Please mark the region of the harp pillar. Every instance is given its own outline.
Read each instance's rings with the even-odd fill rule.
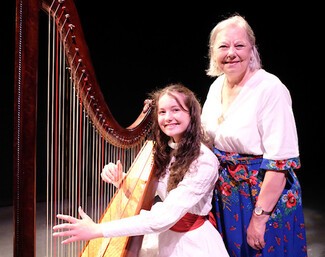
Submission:
[[[36,232],[35,228],[36,198],[36,129],[37,83],[38,41],[39,1],[31,0],[16,0],[16,10],[15,61],[15,80],[14,95],[15,99],[14,110],[14,134],[13,151],[14,161],[13,165],[14,187],[13,193],[14,219],[14,239],[13,246],[14,252],[13,257],[30,257],[35,256],[36,248],[35,242]]]

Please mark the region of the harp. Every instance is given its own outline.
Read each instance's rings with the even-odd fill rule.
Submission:
[[[117,211],[108,210],[114,200],[119,197],[130,198],[129,186],[126,181],[118,191],[112,185],[108,185],[100,181],[100,171],[106,163],[120,159],[129,175],[133,170],[145,170],[146,178],[137,173],[141,185],[131,183],[133,188],[142,190],[145,198],[138,192],[138,204],[133,213],[137,213],[142,208],[151,208],[156,184],[151,174],[152,166],[150,162],[150,109],[145,113],[141,112],[132,125],[125,128],[119,125],[111,113],[98,84],[77,11],[73,0],[16,0],[15,84],[14,107],[14,257],[27,257],[36,256],[36,199],[38,195],[39,181],[46,172],[45,185],[47,223],[46,232],[42,236],[46,237],[46,253],[42,256],[106,256],[103,244],[90,242],[77,244],[62,249],[59,241],[53,241],[51,228],[56,223],[55,214],[59,212],[77,216],[77,208],[80,204],[95,221],[102,221]],[[46,68],[40,66],[40,29],[41,25],[39,21],[42,14],[47,14],[47,57],[48,63]],[[121,252],[113,256],[137,256],[142,237],[134,237],[124,241]],[[45,103],[39,97],[40,89],[47,93]],[[37,75],[45,72],[48,78],[44,81]],[[98,247],[102,253],[94,253]],[[46,124],[43,128],[40,122]],[[47,148],[42,148],[43,143]]]

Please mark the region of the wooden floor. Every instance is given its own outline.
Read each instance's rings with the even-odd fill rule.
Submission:
[[[305,205],[305,219],[307,235],[308,249],[308,257],[325,257],[325,211],[312,208],[311,205]],[[7,207],[0,207],[0,257],[13,257],[13,214],[13,209],[11,205]],[[45,204],[41,203],[38,203],[37,208],[37,217],[36,221],[37,225],[37,242],[36,246],[37,248],[37,252],[36,257],[46,257],[45,240],[45,236],[44,236],[46,228],[45,216],[46,214],[45,208]]]

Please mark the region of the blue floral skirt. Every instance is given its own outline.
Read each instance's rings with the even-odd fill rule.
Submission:
[[[217,222],[217,229],[221,234],[231,257],[255,257],[259,256],[268,257],[307,257],[307,249],[306,236],[300,185],[294,170],[300,167],[300,163],[299,158],[295,158],[281,161],[277,161],[264,159],[260,156],[244,155],[229,153],[213,149],[220,162],[220,172],[218,182],[217,180],[214,196],[214,211]],[[250,221],[257,198],[259,194],[266,170],[282,171],[287,170],[287,180],[286,185],[266,225],[265,239],[266,245],[262,250],[257,251],[250,247],[246,240],[246,231]]]

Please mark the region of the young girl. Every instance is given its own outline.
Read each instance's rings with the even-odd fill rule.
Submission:
[[[153,106],[153,128],[154,156],[155,174],[159,179],[157,189],[157,193],[162,201],[154,204],[150,211],[141,211],[139,215],[103,223],[94,223],[92,219],[85,214],[80,207],[79,211],[81,220],[67,215],[58,214],[57,218],[70,222],[54,226],[53,236],[71,236],[61,243],[65,244],[80,240],[88,240],[100,237],[108,237],[131,236],[159,233],[158,240],[158,256],[172,257],[177,256],[184,257],[188,256],[223,257],[229,256],[219,233],[209,219],[214,186],[218,178],[219,161],[206,144],[205,134],[201,126],[201,106],[197,99],[192,91],[180,84],[172,84],[152,93],[151,97]],[[102,179],[109,183],[119,184],[119,178],[123,175],[121,162],[116,163],[110,163],[105,166],[102,173]]]

